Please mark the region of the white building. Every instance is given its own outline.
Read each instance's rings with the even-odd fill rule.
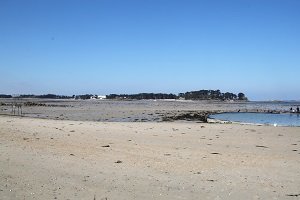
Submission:
[[[89,98],[95,100],[96,99],[100,99],[101,100],[106,99],[106,96],[100,95],[94,95]]]
[[[97,98],[101,100],[106,99],[106,98],[105,94],[104,96],[98,95]]]

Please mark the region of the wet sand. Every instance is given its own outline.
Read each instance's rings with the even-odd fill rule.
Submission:
[[[206,101],[156,100],[136,100],[128,101],[106,100],[62,100],[40,99],[0,99],[0,115],[11,115],[11,103],[15,102],[22,104],[23,116],[29,117],[49,119],[71,120],[80,121],[125,122],[162,121],[164,116],[173,116],[179,114],[183,114],[187,112],[222,112],[253,111],[268,112],[269,110],[284,111],[289,111],[290,107],[295,103],[265,102],[235,102],[213,101]]]
[[[145,123],[137,122],[99,122],[43,119],[6,116],[0,116],[0,199],[46,199],[97,199],[246,199],[300,199],[300,127],[285,127],[257,126],[233,124],[212,124],[185,122],[149,122]]]

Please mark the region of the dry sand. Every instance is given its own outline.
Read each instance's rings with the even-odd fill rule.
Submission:
[[[207,124],[183,122],[158,123],[152,122],[143,123],[119,122],[91,122],[25,118],[4,116],[0,116],[0,199],[22,200],[26,199],[85,199],[89,200],[112,199],[300,199],[300,127],[283,127],[257,126],[233,124]]]

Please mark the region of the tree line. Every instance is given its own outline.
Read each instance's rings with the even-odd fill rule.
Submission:
[[[48,99],[69,99],[74,98],[74,94],[73,96],[62,95],[50,94],[46,94],[42,95],[20,95],[16,97],[23,98],[33,98]]]
[[[229,92],[222,93],[220,90],[201,90],[197,91],[193,91],[184,93],[180,93],[178,96],[187,100],[248,100],[244,93],[240,92],[241,93],[236,94]]]
[[[138,100],[147,99],[176,99],[178,98],[177,95],[173,94],[157,93],[141,93],[137,94],[123,94],[117,95],[119,94],[114,94],[106,95],[106,98],[109,99],[134,99]]]
[[[13,95],[0,94],[0,98],[31,98],[48,99],[82,99],[86,100],[87,99],[91,99],[91,97],[96,96],[92,94],[76,95],[69,96],[67,95],[46,94],[42,95],[27,94],[17,95],[11,96]]]
[[[219,90],[200,90],[198,91],[192,91],[183,93],[179,93],[178,95],[170,93],[171,94],[161,93],[150,93],[128,94],[114,94],[106,95],[106,99],[131,100],[154,99],[174,99],[197,100],[244,100],[242,101],[248,100],[244,93],[240,92],[241,93],[236,94],[228,92],[223,93]],[[35,95],[31,94],[27,95],[11,96],[13,95],[0,94],[0,98],[30,98],[53,99],[84,99],[82,100],[90,99],[95,96],[98,96],[93,94],[75,95],[70,96],[64,95],[47,94],[43,95]]]
[[[0,98],[12,98],[12,95],[0,94]]]
[[[61,95],[49,94],[39,95],[27,94],[17,95],[11,96],[13,95],[0,94],[0,98],[32,98],[49,99],[70,99],[75,97],[75,95],[71,96]]]
[[[223,93],[219,90],[201,90],[197,91],[192,91],[184,93],[180,93],[177,95],[170,93],[172,94],[156,93],[149,93],[129,94],[114,94],[106,95],[107,99],[127,99],[131,100],[135,99],[139,100],[144,99],[175,99],[196,100],[248,100],[244,93],[239,92],[241,93],[236,94],[228,92]]]

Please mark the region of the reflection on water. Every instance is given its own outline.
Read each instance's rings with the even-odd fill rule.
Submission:
[[[300,114],[292,113],[294,114],[280,114],[260,113],[223,113],[219,114],[216,114],[210,115],[210,118],[224,121],[241,122],[246,123],[263,124],[267,124],[283,126],[300,126]]]

